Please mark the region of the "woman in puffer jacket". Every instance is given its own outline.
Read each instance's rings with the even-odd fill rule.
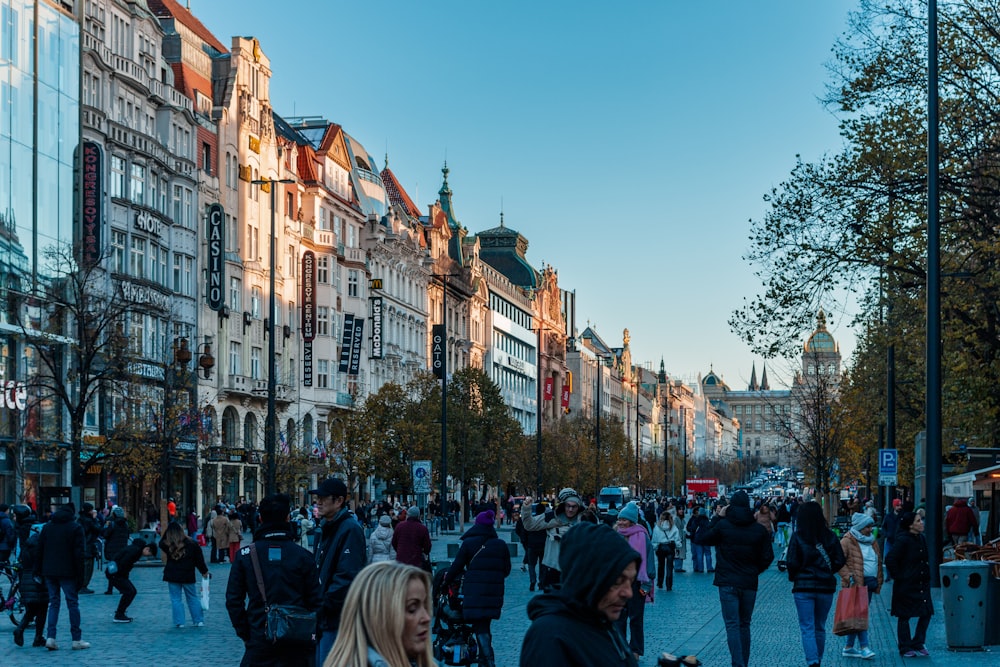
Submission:
[[[846,559],[841,545],[836,536],[828,526],[821,506],[815,502],[806,502],[799,508],[797,525],[788,546],[787,562],[789,579],[793,582],[793,596],[798,616],[803,647],[807,664],[811,667],[819,667],[825,649],[825,626],[837,586],[835,575],[845,565]]]
[[[372,533],[369,539],[369,563],[374,563],[384,561],[394,561],[396,556],[395,551],[392,546],[392,540],[394,532],[392,525],[392,520],[389,515],[383,514],[379,519],[379,525]]]
[[[852,526],[840,541],[845,554],[846,564],[839,572],[841,587],[864,584],[867,588],[869,604],[874,593],[879,593],[883,582],[883,559],[878,543],[872,534],[874,521],[868,513],[855,513],[852,517]],[[871,659],[877,655],[870,647],[868,631],[863,630],[857,633],[848,634],[843,656],[856,658]],[[856,640],[860,648],[855,648]]]

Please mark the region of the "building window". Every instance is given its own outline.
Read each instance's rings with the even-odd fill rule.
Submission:
[[[111,175],[109,189],[111,197],[122,198],[125,196],[125,177],[126,163],[124,158],[116,155],[112,155],[111,160]]]
[[[261,312],[261,288],[254,285],[251,289],[251,315],[255,318],[260,318]]]
[[[291,218],[295,218],[294,193],[290,192],[286,192],[286,209],[285,213],[286,217]]]
[[[230,308],[233,313],[238,313],[242,310],[241,301],[241,282],[239,278],[231,277],[230,282]]]
[[[359,297],[359,271],[355,269],[350,269],[348,272],[348,297]]]
[[[256,380],[261,378],[261,359],[262,349],[258,347],[252,347],[251,352],[251,378]]]
[[[317,387],[325,389],[329,387],[329,364],[328,360],[317,360],[317,371],[316,373]]]
[[[124,274],[126,270],[125,250],[126,242],[126,234],[123,232],[112,230],[112,241],[113,253],[112,264],[113,262],[112,270],[117,273]]]
[[[294,245],[288,245],[286,254],[287,262],[287,269],[288,277],[292,278],[296,278],[296,271],[297,257]]]
[[[229,352],[229,371],[231,375],[239,375],[242,373],[241,364],[241,347],[239,342],[234,341],[230,341]]]
[[[321,255],[317,257],[317,282],[320,284],[327,284],[329,281],[329,257],[325,255]]]
[[[131,240],[130,265],[130,275],[141,278],[145,276],[145,266],[146,240],[141,238],[133,237]]]
[[[145,194],[144,190],[146,175],[146,171],[145,166],[137,164],[131,164],[131,170],[130,193],[129,197],[132,202],[143,205],[146,203],[144,199]]]
[[[173,213],[172,215],[174,223],[181,224],[182,220],[182,216],[183,188],[179,185],[173,185]]]
[[[316,310],[316,331],[317,335],[325,336],[329,335],[329,308],[325,306],[318,306]]]
[[[202,147],[202,170],[210,175],[212,174],[211,161],[211,145],[207,142],[203,142]]]

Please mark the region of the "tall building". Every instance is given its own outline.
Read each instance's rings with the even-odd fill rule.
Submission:
[[[64,407],[50,389],[52,376],[26,338],[43,329],[71,344],[71,332],[48,318],[57,312],[47,296],[65,267],[55,266],[51,252],[65,252],[81,234],[73,225],[81,220],[74,207],[75,160],[104,163],[105,151],[90,144],[81,155],[79,124],[80,33],[74,3],[39,0],[0,0],[0,133],[0,304],[0,378],[4,411],[0,409],[0,502],[27,502],[37,508],[40,488],[67,486],[71,482],[67,451],[69,431]],[[87,216],[96,216],[107,202],[92,191]]]

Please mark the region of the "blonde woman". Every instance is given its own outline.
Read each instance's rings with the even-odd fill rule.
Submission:
[[[431,610],[431,581],[429,575],[421,569],[391,561],[370,564],[358,574],[348,590],[335,643],[323,663],[323,667],[436,667],[430,636]]]

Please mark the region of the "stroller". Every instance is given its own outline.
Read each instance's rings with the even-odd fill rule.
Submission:
[[[434,621],[431,632],[436,636],[433,643],[433,655],[442,665],[455,666],[464,666],[478,664],[479,646],[471,625],[464,623],[462,611],[461,581],[452,582],[445,588],[443,581],[448,569],[442,568],[433,576]]]

